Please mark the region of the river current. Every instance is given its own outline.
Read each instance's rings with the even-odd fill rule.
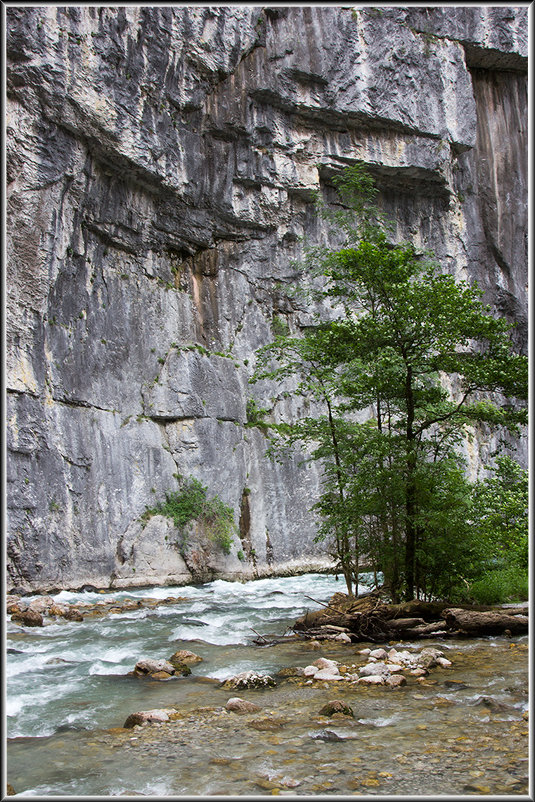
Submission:
[[[253,642],[259,634],[280,636],[307,609],[316,609],[343,585],[330,575],[313,574],[296,577],[264,579],[242,583],[217,581],[200,586],[149,588],[102,593],[62,591],[53,598],[71,603],[180,596],[176,604],[140,608],[77,622],[60,619],[41,628],[25,628],[7,621],[7,775],[18,796],[113,796],[120,795],[171,796],[354,795],[505,794],[520,797],[528,793],[528,725],[525,719],[528,697],[528,646],[527,637],[439,640],[394,645],[414,651],[430,644],[442,648],[453,665],[395,690],[324,682],[307,686],[294,680],[279,681],[275,688],[234,692],[220,687],[220,681],[248,668],[271,675],[288,666],[306,666],[320,656],[359,666],[366,660],[357,651],[370,644],[322,643],[319,651],[306,642],[292,640],[265,647]],[[161,682],[127,675],[141,658],[167,658],[177,649],[189,649],[203,658],[187,677]],[[182,716],[172,723],[131,730],[121,729],[126,717],[137,710],[175,707]],[[255,715],[240,716],[223,710],[228,698],[236,695],[254,702],[263,709]],[[318,712],[326,702],[339,697],[353,708],[354,716],[321,717]]]

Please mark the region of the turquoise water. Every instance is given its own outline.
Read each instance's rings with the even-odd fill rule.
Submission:
[[[321,655],[350,665],[366,660],[356,652],[366,644],[324,644],[314,652],[307,642],[289,641],[269,647],[254,644],[255,632],[280,635],[306,610],[320,607],[305,596],[324,602],[343,585],[332,576],[316,574],[292,578],[264,579],[242,584],[219,581],[196,587],[150,588],[104,594],[63,592],[54,597],[60,601],[182,597],[177,604],[136,610],[77,622],[58,621],[41,628],[24,629],[8,621],[7,644],[8,781],[23,796],[143,795],[148,796],[375,794],[397,795],[527,793],[527,725],[522,717],[527,708],[527,638],[431,641],[402,645],[411,650],[437,644],[454,663],[449,670],[438,669],[422,683],[412,679],[395,693],[384,688],[340,687],[342,682],[312,686],[280,682],[274,689],[238,693],[263,707],[258,715],[241,717],[222,710],[229,696],[239,695],[219,687],[219,681],[248,668],[271,674],[287,666],[305,666]],[[188,677],[161,682],[126,676],[141,657],[166,658],[179,648],[191,649],[203,658]],[[132,711],[174,706],[182,715],[180,722],[138,730],[118,730]],[[354,708],[355,718],[327,720],[317,715],[323,703],[339,696]],[[492,710],[480,701],[483,695],[502,706]],[[447,681],[462,681],[467,687],[455,690]],[[326,728],[336,735],[324,737]]]

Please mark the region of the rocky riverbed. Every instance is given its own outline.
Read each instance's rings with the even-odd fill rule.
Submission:
[[[81,622],[60,619],[32,629],[10,623],[10,646],[20,652],[9,657],[22,669],[31,652],[41,658],[39,671],[9,679],[14,692],[24,680],[28,689],[37,684],[42,698],[78,677],[77,684],[61,703],[32,697],[39,719],[53,725],[39,737],[23,736],[32,726],[31,710],[10,718],[11,736],[8,745],[8,779],[15,791],[27,794],[153,795],[390,794],[527,794],[528,643],[525,635],[377,643],[287,638],[270,646],[254,644],[252,630],[283,632],[287,621],[301,615],[291,593],[305,591],[322,601],[332,597],[327,577],[287,580],[266,580],[235,587],[226,582],[184,591],[187,601],[85,619]],[[217,619],[226,608],[226,632],[209,630],[206,637],[220,642],[176,637],[179,621]],[[175,655],[190,670],[161,677],[134,670],[141,660],[169,661]],[[248,618],[249,634],[244,638],[237,622],[263,607],[267,621],[277,601],[282,607],[263,629],[257,619]],[[95,660],[84,663],[91,635],[111,665]],[[167,598],[165,589],[151,589],[146,596]],[[72,660],[49,664],[53,650],[55,658]],[[241,609],[229,603],[241,597]],[[210,625],[197,627],[198,636]]]

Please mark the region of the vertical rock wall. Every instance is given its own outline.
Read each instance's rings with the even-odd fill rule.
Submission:
[[[31,588],[124,585],[250,575],[318,566],[326,562],[325,547],[314,542],[315,522],[308,509],[320,483],[315,467],[300,468],[298,455],[283,464],[266,461],[263,430],[247,424],[246,401],[252,394],[274,417],[302,414],[309,402],[268,385],[248,386],[256,349],[268,341],[281,321],[297,333],[310,313],[285,297],[280,288],[292,280],[302,235],[314,239],[326,235],[314,211],[312,192],[318,189],[332,199],[332,176],[357,160],[365,160],[376,177],[384,207],[396,217],[399,234],[435,251],[446,271],[481,282],[490,303],[517,323],[516,345],[526,348],[526,158],[527,7],[394,8],[302,7],[19,7],[7,7],[7,390],[8,586]],[[181,552],[171,520],[157,515],[142,525],[141,513],[178,487],[177,475],[197,477],[235,510],[239,533],[228,557],[199,527]],[[475,468],[487,454],[489,440],[483,431],[471,459]]]

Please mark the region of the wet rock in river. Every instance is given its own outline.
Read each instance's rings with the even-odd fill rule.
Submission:
[[[42,614],[30,609],[12,613],[11,620],[14,622],[22,624],[23,626],[34,627],[38,626],[41,627],[44,625]]]
[[[510,711],[514,709],[512,706],[499,701],[491,697],[484,696],[480,696],[475,702],[474,704],[483,706],[487,708],[492,712],[501,712]]]
[[[123,726],[125,728],[132,728],[137,725],[140,726],[145,726],[154,723],[168,722],[170,719],[170,712],[176,712],[168,709],[152,709],[154,710],[143,711],[139,711],[129,715],[126,720]]]
[[[170,675],[175,674],[175,667],[168,661],[161,659],[160,660],[154,659],[142,659],[135,664],[134,673],[139,676],[144,676],[156,674],[158,672],[165,672]]]
[[[69,610],[69,605],[64,604],[53,603],[47,610],[47,615],[55,618],[60,617],[64,617]]]
[[[46,614],[50,606],[54,605],[54,599],[50,596],[44,596],[39,598],[31,600],[28,605],[28,609],[42,614],[44,613]]]
[[[170,660],[174,668],[174,673],[184,676],[187,676],[191,674],[191,670],[189,666],[184,662],[180,662],[177,660]]]
[[[286,667],[277,671],[276,677],[282,679],[290,677],[294,677],[305,676],[303,668],[299,667]]]
[[[378,648],[371,651],[369,651],[368,656],[379,660],[383,660],[387,658],[388,657],[388,653],[387,652],[384,648]]]
[[[392,675],[385,678],[385,684],[391,687],[400,687],[406,685],[407,681],[405,677],[401,675]]]
[[[339,672],[337,668],[326,668],[318,670],[315,674],[313,678],[315,680],[319,680],[336,681],[343,680],[343,676]]]
[[[70,621],[80,622],[84,620],[82,614],[74,607],[70,607],[63,615],[64,618]]]
[[[270,675],[263,675],[251,670],[249,671],[245,671],[231,677],[221,683],[221,686],[225,688],[262,688],[275,686],[276,682]]]
[[[389,668],[386,664],[382,663],[370,663],[363,666],[359,669],[359,674],[361,677],[374,676],[378,675],[383,677],[389,676],[391,672]]]
[[[325,729],[317,733],[311,734],[311,738],[315,740],[320,740],[329,742],[336,742],[348,740],[354,740],[359,737],[355,734],[340,734],[332,730]]]
[[[319,669],[327,669],[338,670],[338,664],[336,661],[322,657],[321,657],[314,661],[312,665],[316,666]]]
[[[196,654],[188,650],[179,650],[174,653],[168,660],[174,665],[176,664],[180,665],[184,664],[189,665],[195,664],[203,661],[203,658]]]
[[[225,709],[230,712],[240,713],[251,713],[260,711],[262,708],[254,703],[239,697],[232,697],[226,702]]]
[[[159,671],[150,675],[151,679],[156,680],[167,680],[172,678],[174,674],[171,674],[165,671]]]
[[[322,707],[320,711],[319,710],[319,715],[330,716],[337,714],[342,714],[347,716],[354,717],[353,711],[351,707],[341,700],[332,700]]]
[[[384,684],[386,679],[385,675],[380,675],[376,674],[378,675],[362,676],[357,680],[358,684],[375,685]]]

